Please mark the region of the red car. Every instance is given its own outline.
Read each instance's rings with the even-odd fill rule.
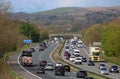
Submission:
[[[64,51],[64,56],[67,56],[69,52],[68,51]]]

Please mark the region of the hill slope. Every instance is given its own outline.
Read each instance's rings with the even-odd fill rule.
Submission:
[[[64,8],[60,8],[47,11],[42,12],[38,12],[29,14],[23,13],[18,13],[14,14],[13,19],[14,17],[18,17],[18,18],[26,21],[30,21],[34,22],[39,25],[50,26],[54,26],[58,28],[64,28],[63,31],[67,31],[66,30],[65,28],[69,28],[69,31],[77,31],[82,28],[87,27],[91,25],[101,23],[105,23],[113,20],[120,16],[120,7],[105,7],[91,8],[87,8],[71,7],[68,7]]]

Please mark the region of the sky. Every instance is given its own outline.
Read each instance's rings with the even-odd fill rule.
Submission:
[[[107,7],[116,6],[120,6],[120,0],[7,0],[11,2],[12,6],[12,7],[13,12],[21,12],[21,11],[29,13],[44,11],[53,9],[63,7]]]

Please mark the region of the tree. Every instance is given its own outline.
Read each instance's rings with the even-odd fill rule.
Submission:
[[[4,16],[8,13],[10,12],[11,8],[11,3],[9,1],[5,0],[0,0],[0,16]]]
[[[34,41],[32,42],[38,42],[39,40],[39,35],[31,23],[27,22],[29,23],[26,22],[23,22],[20,28],[20,34],[24,35],[25,36],[32,40]]]
[[[86,44],[89,44],[93,42],[100,42],[101,41],[101,37],[102,25],[98,24],[96,25],[94,25],[87,29],[84,35],[84,40]]]
[[[109,56],[120,56],[119,52],[120,54],[120,27],[117,25],[113,24],[109,24],[107,25],[106,26],[102,33],[102,47],[105,52],[106,55]]]
[[[42,41],[48,39],[49,39],[48,32],[46,31],[40,31],[40,41]]]

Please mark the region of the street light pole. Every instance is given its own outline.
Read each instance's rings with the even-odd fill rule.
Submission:
[[[31,22],[28,21],[29,33],[29,38],[31,41]],[[31,47],[31,42],[30,45]]]
[[[29,30],[29,37],[31,40],[31,22],[28,22]]]

